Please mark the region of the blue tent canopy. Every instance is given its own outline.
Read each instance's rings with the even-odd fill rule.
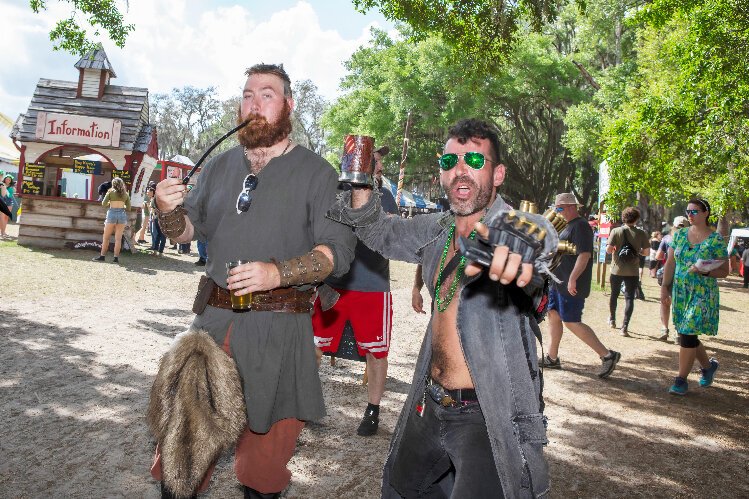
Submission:
[[[404,207],[426,208],[432,210],[438,210],[439,208],[435,203],[428,201],[421,196],[407,191],[408,190],[402,190],[401,194],[401,198],[399,206]],[[383,183],[383,187],[391,191],[394,198],[396,198],[397,190],[397,183],[395,183],[384,176],[382,177]]]

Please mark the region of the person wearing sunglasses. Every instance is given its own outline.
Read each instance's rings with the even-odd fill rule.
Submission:
[[[620,331],[621,336],[629,337],[629,324],[634,308],[634,302],[639,284],[640,262],[640,256],[645,256],[649,251],[649,241],[648,234],[643,230],[635,226],[640,217],[640,211],[634,207],[627,207],[622,212],[623,225],[612,230],[606,248],[606,252],[612,255],[612,265],[609,279],[611,292],[609,299],[609,318],[608,323],[611,328],[616,328],[616,319],[617,301],[623,286],[624,289],[625,305],[623,320]]]
[[[607,378],[614,370],[621,357],[620,353],[606,348],[591,328],[582,321],[582,314],[586,299],[589,295],[591,286],[593,261],[593,232],[589,225],[579,214],[580,205],[574,193],[561,193],[555,197],[555,210],[567,221],[567,225],[560,235],[560,239],[569,241],[577,246],[577,255],[564,255],[554,273],[562,282],[558,283],[550,283],[548,312],[549,322],[550,343],[548,353],[540,362],[545,368],[562,369],[558,353],[563,334],[563,325],[593,350],[602,361],[598,377]]]
[[[719,288],[716,279],[728,276],[727,246],[724,238],[709,225],[710,205],[705,199],[690,199],[685,213],[689,220],[689,229],[681,229],[674,232],[665,267],[661,292],[663,298],[671,300],[674,326],[678,334],[679,352],[678,374],[668,392],[677,395],[685,395],[689,389],[687,379],[696,359],[701,366],[700,387],[709,387],[719,366],[717,359],[708,357],[705,346],[699,339],[700,335],[714,336],[718,334],[719,316]],[[698,260],[723,260],[719,267],[706,270],[698,265]]]
[[[464,119],[452,126],[437,165],[440,181],[450,205],[449,212],[421,215],[408,219],[389,216],[381,210],[378,192],[360,187],[342,195],[328,216],[354,228],[359,240],[386,258],[420,264],[423,280],[432,298],[431,318],[419,356],[409,394],[395,430],[383,474],[382,497],[466,497],[541,496],[549,491],[548,471],[542,448],[545,438],[534,330],[540,335],[531,301],[541,293],[532,278],[538,261],[532,257],[525,261],[506,246],[495,246],[489,269],[467,261],[458,248],[464,240],[489,237],[487,226],[497,222],[510,208],[497,193],[505,178],[506,169],[501,160],[499,139],[493,125],[478,119]],[[539,223],[551,233],[554,227],[538,214]],[[542,244],[551,244],[548,237]]]
[[[194,239],[206,242],[211,250],[205,266],[206,277],[192,308],[197,313],[191,327],[206,330],[234,359],[242,381],[248,424],[237,442],[235,452],[235,472],[247,498],[278,498],[292,476],[287,466],[305,421],[315,421],[326,415],[317,364],[310,313],[316,288],[327,276],[344,276],[353,258],[356,239],[351,230],[325,217],[336,198],[338,174],[326,160],[290,139],[293,102],[290,79],[281,65],[259,64],[247,69],[237,122],[250,121],[238,133],[239,145],[207,161],[194,188],[188,197],[180,179],[166,178],[156,186],[157,213],[162,230],[180,244]],[[249,311],[238,313],[231,308],[230,292],[239,295],[251,294]],[[158,480],[162,479],[162,462],[158,454],[151,474]],[[251,262],[234,267],[227,278],[226,263],[241,259]],[[175,448],[186,452],[186,446],[159,446],[158,451]],[[209,471],[199,490],[207,489]],[[170,497],[169,486],[162,487],[164,497]]]

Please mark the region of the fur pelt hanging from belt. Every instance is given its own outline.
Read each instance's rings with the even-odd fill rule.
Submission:
[[[223,351],[205,331],[190,330],[179,338],[168,352],[163,356],[151,390],[147,418],[148,425],[159,444],[162,463],[162,478],[165,486],[177,497],[188,497],[193,495],[211,464],[219,457],[221,453],[235,443],[247,423],[241,381],[233,359]]]

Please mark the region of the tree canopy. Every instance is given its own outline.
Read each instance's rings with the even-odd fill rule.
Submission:
[[[469,54],[481,62],[491,65],[498,58],[509,52],[516,35],[523,26],[529,25],[538,32],[542,26],[554,19],[558,9],[567,0],[519,0],[511,2],[500,0],[457,0],[453,1],[439,0],[353,0],[355,7],[364,13],[371,9],[378,9],[387,19],[408,25],[408,35],[415,41],[438,35],[447,40],[451,40],[462,53]]]
[[[555,47],[551,36],[527,33],[508,57],[505,66],[494,71],[487,71],[461,55],[458,49],[434,35],[419,42],[393,41],[383,31],[374,31],[371,43],[355,52],[346,65],[348,72],[341,85],[346,94],[332,105],[323,120],[333,144],[342,144],[344,135],[354,133],[374,136],[378,144],[396,145],[402,143],[406,116],[411,112],[413,122],[405,183],[420,192],[436,197],[438,191],[436,157],[443,150],[447,128],[461,118],[479,117],[495,124],[501,143],[500,159],[509,169],[502,193],[515,203],[527,199],[543,205],[549,203],[560,187],[576,190],[586,202],[593,201],[596,181],[591,174],[576,175],[579,169],[591,169],[591,161],[574,161],[561,144],[564,113],[569,106],[586,98],[578,71]],[[388,158],[385,169],[387,175],[397,175],[398,158]]]
[[[93,37],[100,37],[100,29],[106,30],[109,38],[119,47],[123,48],[129,33],[135,29],[134,25],[124,23],[124,17],[117,5],[117,0],[57,0],[71,4],[71,14],[65,19],[58,21],[55,27],[50,33],[50,39],[54,44],[53,49],[62,50],[82,56],[96,48],[97,42],[89,37],[86,32],[86,24],[94,29]],[[29,4],[32,10],[36,13],[47,9],[47,0],[30,0]]]
[[[722,214],[738,209],[744,210],[749,200],[749,139],[749,62],[745,56],[749,47],[749,11],[740,0],[717,0],[677,2],[659,0],[625,12],[627,28],[635,33],[633,52],[625,55],[619,66],[608,66],[594,72],[602,84],[592,103],[571,109],[566,119],[570,129],[565,142],[576,157],[593,150],[597,158],[608,160],[611,177],[610,201],[616,207],[628,203],[639,193],[664,206],[697,195],[708,197],[716,213]]]

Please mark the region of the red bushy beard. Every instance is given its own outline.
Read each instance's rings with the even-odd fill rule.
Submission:
[[[291,115],[291,108],[285,98],[284,105],[277,120],[271,123],[264,117],[256,113],[250,113],[243,118],[241,115],[241,108],[238,110],[237,125],[248,119],[252,120],[248,125],[239,130],[238,135],[238,140],[240,144],[249,149],[268,147],[275,145],[289,136],[292,130]]]

